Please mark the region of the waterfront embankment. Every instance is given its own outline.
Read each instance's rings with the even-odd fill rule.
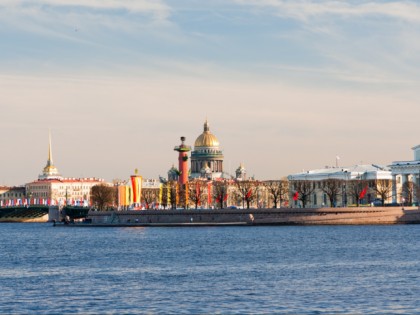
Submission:
[[[207,210],[160,210],[100,212],[101,211],[89,211],[85,226],[187,226],[210,225],[361,225],[384,224],[416,224],[420,223],[420,210],[416,207],[403,208],[401,207],[359,207],[357,208],[325,208],[307,209],[295,208],[273,209],[229,209]]]

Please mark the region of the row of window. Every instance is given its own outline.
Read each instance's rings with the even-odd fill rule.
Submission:
[[[50,189],[50,186],[34,186],[36,185],[28,187],[29,188],[32,190],[46,190]]]
[[[62,190],[66,190],[64,189],[70,190],[68,189],[79,190],[90,190],[92,186],[85,186],[81,185],[83,186],[60,186],[59,189]]]
[[[310,197],[307,204],[312,204],[313,206],[317,206],[321,204],[318,203],[318,198],[317,194],[313,194],[311,199]],[[345,204],[349,203],[352,204],[356,204],[356,199],[352,196],[348,196],[346,195],[344,199]],[[330,206],[330,202],[328,196],[325,194],[323,194],[321,200],[322,198],[322,205],[325,206]],[[372,198],[371,194],[367,194],[367,199],[369,203]],[[336,203],[338,202],[341,206],[341,204],[344,200],[340,199],[335,201]],[[298,207],[299,201],[296,201],[298,200],[294,201],[296,207],[297,205]]]
[[[2,193],[4,194],[0,194],[0,198],[2,199],[15,198],[20,198],[24,196],[24,194],[20,193]]]

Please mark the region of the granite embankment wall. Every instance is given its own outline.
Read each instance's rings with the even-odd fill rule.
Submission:
[[[201,225],[234,224],[265,225],[320,225],[355,224],[359,225],[368,224],[397,224],[420,223],[420,212],[418,208],[384,207],[372,207],[364,208],[360,207],[358,208],[339,208],[305,209],[293,209],[289,208],[281,209],[235,209],[213,210],[158,210],[136,211],[106,212],[99,212],[95,211],[89,212],[89,217],[93,224],[104,225]]]

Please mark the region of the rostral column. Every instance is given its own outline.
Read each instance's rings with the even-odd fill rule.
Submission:
[[[188,169],[188,152],[191,151],[191,147],[184,144],[186,138],[185,137],[181,137],[181,145],[174,148],[174,150],[179,152],[179,177],[178,181],[181,185],[185,185],[188,181],[189,170]]]

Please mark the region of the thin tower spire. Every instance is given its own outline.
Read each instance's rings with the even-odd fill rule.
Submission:
[[[49,166],[53,165],[52,151],[51,138],[51,132],[49,129],[49,142],[48,159],[47,163]]]
[[[39,177],[39,179],[44,179],[61,178],[61,176],[59,173],[57,168],[55,167],[53,163],[52,150],[51,131],[49,129],[49,135],[48,152],[48,156],[47,165],[44,167],[43,172]]]

